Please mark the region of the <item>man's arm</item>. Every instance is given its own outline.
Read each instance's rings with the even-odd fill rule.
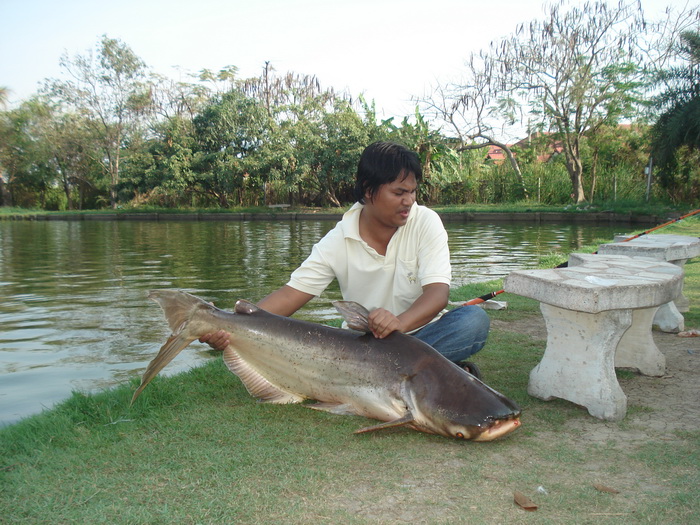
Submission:
[[[273,292],[257,303],[257,306],[271,313],[284,316],[291,316],[312,299],[314,295],[300,291],[285,284],[284,286]]]
[[[404,333],[414,330],[428,323],[447,305],[449,297],[449,285],[442,283],[433,283],[423,287],[423,293],[406,311],[396,316],[387,310],[380,308],[372,311],[369,316],[369,326],[376,338],[383,338],[397,330]]]
[[[284,316],[289,316],[293,314],[315,296],[302,292],[284,284],[284,286],[270,294],[258,302],[257,306],[271,313]],[[213,333],[206,334],[199,338],[200,342],[209,344],[215,350],[223,351],[230,342],[230,333],[221,330]]]

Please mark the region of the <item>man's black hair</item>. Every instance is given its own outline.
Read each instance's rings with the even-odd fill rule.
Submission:
[[[375,195],[381,185],[391,183],[401,176],[401,181],[412,173],[418,183],[422,178],[422,168],[417,154],[400,144],[387,141],[381,141],[368,145],[363,152],[358,164],[354,197],[360,203],[365,203],[365,194],[369,191],[371,198]]]

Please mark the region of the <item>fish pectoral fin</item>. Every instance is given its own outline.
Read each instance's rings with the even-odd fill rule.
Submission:
[[[352,405],[348,404],[340,403],[322,402],[318,402],[313,404],[303,405],[309,408],[316,410],[323,411],[339,415],[358,415],[356,410],[352,408]]]
[[[372,426],[363,428],[358,430],[354,432],[356,434],[363,433],[395,427],[406,425],[415,422],[414,418],[410,411],[402,417],[398,419]]]

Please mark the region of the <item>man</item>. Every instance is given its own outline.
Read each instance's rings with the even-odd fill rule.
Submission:
[[[341,221],[314,246],[310,255],[291,276],[289,282],[260,301],[258,306],[274,314],[290,316],[314,297],[320,295],[333,280],[337,278],[344,300],[359,302],[369,310],[369,327],[376,338],[383,338],[395,331],[411,334],[429,344],[453,362],[459,363],[480,350],[485,344],[489,328],[489,318],[481,308],[476,306],[463,306],[448,312],[444,310],[448,302],[451,273],[447,234],[438,215],[433,211],[416,203],[417,186],[423,176],[418,156],[400,144],[389,142],[376,142],[365,149],[359,162],[355,190],[356,203],[345,213]],[[231,334],[221,331],[203,336],[200,340],[219,350],[225,349]],[[473,363],[464,363],[465,368],[478,377],[480,372]]]

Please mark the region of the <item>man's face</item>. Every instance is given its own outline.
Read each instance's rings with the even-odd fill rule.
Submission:
[[[406,176],[403,172],[395,181],[380,186],[378,190],[372,198],[367,194],[365,199],[366,207],[371,213],[373,218],[386,226],[397,227],[405,225],[411,208],[416,199],[417,184],[414,173],[410,173]]]

